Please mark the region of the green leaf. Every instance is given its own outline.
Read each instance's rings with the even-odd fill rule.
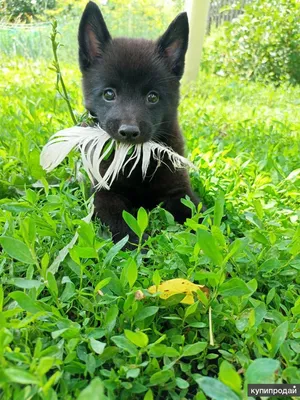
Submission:
[[[299,315],[300,313],[300,299],[299,297],[297,301],[296,299],[295,306],[291,308],[291,310],[294,316],[297,315]]]
[[[172,371],[168,370],[163,370],[153,374],[150,379],[150,384],[153,385],[162,385],[167,382],[171,379],[173,375]]]
[[[224,202],[225,202],[224,198],[224,194],[222,191],[218,196],[215,203],[214,212],[214,225],[218,227],[220,227],[224,211]]]
[[[28,385],[33,384],[38,384],[38,380],[34,375],[29,372],[19,368],[6,368],[4,371],[6,378],[11,382]]]
[[[35,221],[32,219],[34,218],[26,217],[21,222],[20,226],[20,230],[22,234],[22,236],[27,245],[30,246],[34,247],[34,245],[36,237],[36,228]]]
[[[211,228],[211,233],[213,237],[216,241],[216,242],[221,248],[225,248],[226,246],[226,241],[223,233],[219,226],[218,227],[214,225],[212,225]]]
[[[197,342],[195,343],[184,346],[182,355],[180,356],[182,357],[198,355],[200,353],[207,347],[207,342]]]
[[[94,311],[94,303],[87,298],[87,297],[79,295],[78,298],[79,301],[85,310],[90,312],[93,313]]]
[[[159,344],[166,339],[166,335],[165,334],[161,336],[152,344]]]
[[[179,293],[171,296],[164,300],[161,300],[161,304],[162,303],[164,307],[171,307],[176,305],[180,303],[186,295],[185,293]],[[176,317],[172,318],[175,319],[179,320],[182,318]],[[169,318],[170,319],[173,317],[163,317],[167,319]]]
[[[102,354],[105,348],[106,344],[107,343],[104,343],[94,339],[95,338],[90,338],[90,344],[92,349],[98,354]]]
[[[97,291],[100,290],[108,284],[110,283],[108,282],[110,282],[112,278],[110,277],[108,277],[102,280],[97,284],[95,288],[95,292],[99,292]]]
[[[105,319],[103,324],[103,328],[104,328],[109,332],[110,332],[114,329],[119,311],[117,305],[114,305],[110,307],[105,316]]]
[[[78,221],[79,228],[78,226],[78,231],[80,243],[80,246],[88,247],[92,247],[93,249],[95,236],[94,228],[92,223],[88,223],[84,220],[80,220],[81,221]]]
[[[244,249],[246,245],[245,241],[244,241],[240,239],[236,239],[229,247],[229,251],[225,258],[224,263],[226,262],[235,255],[239,253]]]
[[[1,236],[3,237],[0,237],[0,243],[9,256],[13,258],[26,264],[33,264],[36,262],[35,261],[32,256],[29,249],[26,245],[26,244],[14,238],[5,236]]]
[[[212,235],[208,232],[202,229],[198,229],[197,232],[197,238],[200,249],[201,248],[205,255],[207,255],[214,263],[215,264],[220,266],[223,262],[223,257],[219,249],[215,240]]]
[[[260,265],[259,270],[262,272],[266,272],[275,271],[280,268],[281,264],[279,260],[277,259],[269,259],[265,261]]]
[[[104,393],[104,386],[102,382],[99,377],[95,377],[89,384],[86,388],[82,390],[77,398],[77,400],[106,400],[107,398]]]
[[[56,297],[58,296],[58,288],[57,283],[53,274],[49,271],[47,274],[47,276],[48,286],[52,294]]]
[[[140,373],[140,369],[138,368],[132,368],[134,369],[129,369],[127,372],[126,376],[127,380],[129,378],[136,378],[138,377]]]
[[[158,270],[155,270],[153,274],[152,280],[155,286],[159,286],[160,282],[161,282],[161,278]]]
[[[114,258],[119,252],[126,244],[128,242],[129,236],[127,235],[113,246],[108,252],[104,260],[104,265],[109,265],[112,261]]]
[[[179,352],[173,347],[166,347],[165,352],[164,350],[164,355],[166,355],[168,357],[176,357],[176,359],[179,355]]]
[[[296,180],[296,179],[300,173],[300,168],[293,170],[286,178],[286,180],[291,180],[289,181],[295,182]]]
[[[270,303],[273,299],[276,293],[276,289],[274,286],[269,292],[267,295],[266,302],[267,305],[270,304]]]
[[[221,364],[219,373],[219,377],[220,381],[235,391],[235,392],[240,393],[241,389],[242,381],[240,375],[236,372],[234,368],[228,361],[224,360]]]
[[[44,284],[40,281],[36,280],[30,280],[22,278],[14,278],[9,282],[14,285],[20,288],[26,289],[37,288],[39,287]]]
[[[13,341],[13,334],[6,328],[1,328],[0,331],[0,354],[2,353],[3,355],[4,350],[7,345]]]
[[[34,314],[44,310],[43,309],[39,304],[38,302],[33,300],[33,299],[23,292],[19,291],[17,291],[10,293],[10,297],[14,299],[18,303],[20,307],[26,311]]]
[[[199,304],[198,301],[196,302],[195,303],[188,306],[185,311],[185,318],[186,318],[190,315],[191,315],[196,312],[198,305]]]
[[[257,290],[258,284],[256,279],[254,278],[251,280],[246,284],[249,289],[251,291],[251,295],[252,294]]]
[[[220,287],[219,289],[219,293],[224,297],[235,296],[239,296],[239,297],[244,295],[251,294],[252,292],[248,287],[244,281],[239,278],[233,278],[228,281],[224,282]]]
[[[90,247],[86,247],[74,246],[72,250],[76,255],[79,258],[93,258],[98,259],[98,254],[96,250],[94,248]]]
[[[34,208],[27,203],[25,202],[11,202],[7,204],[1,204],[1,209],[9,211],[13,213],[18,213],[32,211],[33,209]]]
[[[259,199],[254,199],[253,202],[254,207],[257,215],[260,220],[262,220],[264,216],[264,213],[262,205]]]
[[[186,389],[190,386],[189,385],[188,381],[185,380],[179,377],[176,377],[176,386],[180,388],[181,389]]]
[[[255,214],[248,212],[245,213],[245,218],[254,225],[258,228],[261,229],[263,229],[263,227],[262,223],[258,217]]]
[[[122,336],[115,336],[111,337],[111,339],[116,345],[117,347],[127,351],[130,355],[135,356],[138,354],[138,350],[136,346],[129,341],[126,337]]]
[[[265,316],[267,313],[266,304],[261,302],[256,308],[255,306],[255,327],[258,327],[263,320]]]
[[[213,378],[207,377],[202,377],[197,379],[196,380],[196,381],[207,397],[208,396],[214,400],[240,400],[240,398],[234,391],[224,384],[218,380]]]
[[[269,242],[266,236],[260,231],[252,231],[251,233],[252,239],[259,243],[260,243],[266,246],[269,246]]]
[[[148,215],[146,211],[142,206],[141,208],[139,208],[137,215],[137,222],[141,232],[143,234],[146,229],[148,226],[149,221],[148,219]]]
[[[196,291],[197,295],[198,298],[200,302],[206,306],[207,306],[209,302],[208,298],[204,292],[200,289]]]
[[[271,341],[271,350],[270,355],[271,357],[275,357],[280,347],[284,342],[287,336],[289,324],[288,321],[285,321],[276,328],[272,336]]]
[[[185,198],[181,198],[181,203],[185,205],[187,207],[192,211],[192,215],[195,214],[196,210],[195,204],[192,202],[189,196],[185,196]]]
[[[290,254],[291,254],[296,257],[296,256],[300,254],[300,226],[298,223],[298,226],[294,235],[293,238],[291,245],[289,249]]]
[[[44,357],[40,358],[37,370],[37,372],[39,376],[43,376],[51,369],[53,365],[56,360],[54,357]]]
[[[279,361],[277,360],[266,358],[259,358],[254,361],[251,364],[248,368],[245,374],[246,379],[248,384],[260,384],[275,383],[275,372],[279,369],[280,365]]]
[[[132,258],[129,263],[127,267],[127,277],[130,288],[132,288],[132,287],[136,281],[138,274],[138,272],[137,265],[134,259]]]
[[[0,285],[0,312],[2,311],[4,302],[4,294],[3,287],[4,286]]]
[[[108,148],[112,145],[112,140],[108,140],[105,144],[102,151],[103,156],[105,153],[106,155],[104,156],[104,160],[109,160],[109,159],[111,155],[115,150],[115,145],[114,143],[110,149]],[[127,154],[128,155],[130,155],[131,151],[133,151],[133,147],[131,150],[130,148]],[[106,153],[107,149],[109,151]]]
[[[151,389],[149,389],[145,395],[143,400],[154,400],[153,393]]]
[[[140,238],[141,238],[142,234],[141,230],[136,219],[131,214],[124,210],[122,214],[124,220],[131,230]]]
[[[42,270],[45,271],[46,271],[47,268],[49,264],[49,254],[47,253],[45,253],[42,258],[41,261]]]
[[[179,356],[179,352],[173,347],[169,347],[163,344],[154,344],[153,346],[152,344],[148,353],[155,357],[161,357],[165,355],[169,357],[177,357]]]
[[[128,330],[125,329],[124,331],[126,338],[132,342],[135,345],[139,347],[145,347],[147,346],[149,341],[148,336],[144,333],[140,331],[135,332]]]
[[[75,285],[71,282],[67,282],[65,286],[64,290],[60,297],[60,299],[62,302],[66,302],[75,295]]]
[[[136,322],[141,321],[157,313],[159,309],[159,307],[153,306],[148,306],[150,307],[145,307],[140,310],[135,316],[135,320]]]

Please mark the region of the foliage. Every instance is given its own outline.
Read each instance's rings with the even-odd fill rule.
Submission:
[[[0,0],[0,11],[4,14],[6,14],[8,18],[12,21],[18,19],[22,21],[30,21],[33,17],[37,17],[39,14],[43,14],[47,9],[53,9],[56,5],[56,0]]]
[[[287,80],[293,83],[300,83],[299,65],[300,61],[300,3],[296,0],[256,0],[245,6],[245,12],[232,22],[228,23],[209,40],[206,48],[205,63],[208,68],[213,63],[214,72],[227,75],[235,74],[244,78],[267,82],[274,81],[277,86],[281,82]]]
[[[136,219],[126,217],[128,222],[142,235],[145,230],[150,236],[145,246],[141,242],[133,252],[123,250],[126,239],[114,245],[107,233],[97,222],[82,221],[88,212],[89,189],[75,154],[48,176],[38,165],[41,147],[53,132],[72,124],[66,104],[55,90],[55,74],[42,62],[28,63],[21,59],[0,61],[10,68],[1,68],[0,171],[0,276],[0,386],[3,399],[164,399],[205,399],[205,395],[217,399],[247,399],[246,383],[269,382],[300,383],[299,362],[300,315],[299,142],[299,88],[284,86],[276,90],[262,85],[203,75],[195,87],[183,90],[180,115],[190,155],[198,169],[192,173],[193,185],[209,207],[204,216],[186,199],[185,204],[192,209],[193,217],[182,226],[175,224],[172,216],[160,207],[147,214],[142,209]],[[209,288],[209,299],[199,291],[196,304],[180,304],[183,294],[164,300],[144,290],[172,278],[186,279]],[[71,104],[81,113],[80,77],[77,68],[62,66]],[[210,340],[208,307],[212,307],[212,330],[214,345]],[[78,238],[73,247],[62,252],[77,232]],[[137,296],[140,290],[145,297]]]
[[[77,62],[78,49],[77,48],[77,35],[80,17],[86,3],[86,0],[75,0],[59,1],[57,0],[55,8],[38,15],[39,20],[43,21],[43,23],[33,24],[29,27],[25,24],[21,24],[9,26],[0,30],[0,52],[8,56],[20,56],[32,59],[46,58],[51,60],[52,54],[49,44],[49,37],[51,33],[51,26],[50,21],[54,16],[59,22],[59,29],[61,36],[59,40],[65,48],[60,53],[60,59],[69,62]],[[100,7],[109,30],[113,36],[121,36],[142,37],[151,39],[155,39],[162,34],[169,24],[179,11],[180,1],[166,2],[162,0],[157,0],[154,5],[153,0],[133,0],[127,1],[125,5],[123,0],[109,0],[106,4],[100,5]],[[0,1],[0,14],[1,12],[1,0]]]
[[[51,17],[70,19],[70,17],[79,17],[81,14],[87,2],[86,0],[0,0],[0,12],[11,22],[16,21],[31,22],[34,20],[45,20]],[[167,3],[162,0],[156,0],[155,3],[150,0],[128,0],[125,5],[123,0],[106,0],[108,1],[98,2],[101,8],[110,16],[115,16],[112,18],[113,28],[121,23],[119,18],[123,19],[124,23],[128,23],[128,17],[131,21],[129,23],[132,26],[132,18],[137,15],[149,23],[151,21],[151,27],[155,32],[162,26],[162,20],[156,18],[162,12],[164,13],[171,10],[178,13],[182,11],[184,7],[184,0],[173,0]],[[124,18],[126,13],[127,18]]]

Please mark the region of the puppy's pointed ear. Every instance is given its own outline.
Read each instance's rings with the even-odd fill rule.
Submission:
[[[180,79],[182,77],[184,70],[184,66],[185,54],[188,47],[188,43],[189,27],[187,13],[183,12],[177,16],[169,26],[167,30],[158,40],[158,48],[160,53],[167,61],[170,67],[172,72]]]
[[[106,45],[111,39],[110,35],[99,8],[94,2],[90,1],[87,5],[84,11],[80,22],[78,35],[79,47],[79,59],[80,67],[82,71],[87,69],[93,62],[95,58],[100,57]]]

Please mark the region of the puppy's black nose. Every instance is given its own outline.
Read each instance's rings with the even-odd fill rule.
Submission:
[[[118,135],[120,139],[120,140],[124,140],[133,141],[137,140],[140,135],[140,131],[138,126],[134,125],[128,125],[122,124],[124,125],[121,125],[118,131]]]

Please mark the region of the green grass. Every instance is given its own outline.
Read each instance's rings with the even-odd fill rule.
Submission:
[[[184,226],[177,225],[170,214],[159,207],[151,212],[146,230],[150,235],[147,252],[122,250],[123,243],[114,245],[106,233],[99,233],[98,221],[87,223],[82,220],[88,213],[89,188],[76,153],[48,176],[39,166],[39,154],[42,146],[53,132],[71,125],[66,105],[55,92],[55,77],[44,62],[28,63],[21,59],[3,62],[0,72],[0,226],[2,251],[0,255],[0,399],[7,399],[173,399],[247,399],[246,383],[300,383],[300,309],[299,144],[300,116],[299,107],[300,89],[286,86],[277,89],[203,74],[193,88],[183,90],[179,117],[186,137],[187,151],[197,167],[191,174],[194,187],[208,207],[204,217],[196,210]],[[209,300],[202,296],[191,307],[180,303],[180,295],[165,302],[154,295],[140,300],[135,299],[136,291],[175,277],[185,278],[208,287],[210,291]],[[74,108],[81,114],[80,78],[77,68],[64,65],[64,75]],[[78,241],[56,267],[52,263],[77,232]],[[213,345],[209,336],[209,307],[212,311]],[[148,219],[144,214],[140,225]]]

